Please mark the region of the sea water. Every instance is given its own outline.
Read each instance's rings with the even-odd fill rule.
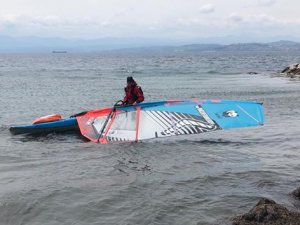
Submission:
[[[300,53],[282,52],[265,53],[259,52],[204,52],[200,53],[129,53],[69,54],[0,54],[0,224],[7,225],[117,224],[211,224],[222,223],[237,214],[243,213],[251,209],[260,197],[270,198],[288,207],[295,209],[300,206],[288,194],[300,184],[300,80],[279,76],[278,72],[291,63],[300,61]],[[88,142],[76,134],[51,134],[44,136],[18,135],[13,137],[9,132],[9,126],[17,124],[30,124],[33,119],[50,114],[59,113],[66,117],[79,112],[109,106],[124,96],[124,88],[127,76],[133,76],[142,88],[147,101],[196,98],[201,99],[215,99],[246,100],[263,102],[265,110],[265,126],[213,132],[202,134],[144,141],[139,143],[104,145]],[[247,74],[255,71],[259,74]]]

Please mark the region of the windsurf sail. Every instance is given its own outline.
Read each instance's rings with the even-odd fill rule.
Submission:
[[[216,100],[205,100],[201,101],[194,99],[189,100],[177,100],[141,103],[133,106],[122,106],[115,108],[107,108],[90,111],[83,115],[76,118],[82,135],[94,142],[98,142],[104,144],[109,143],[126,142],[130,142],[148,139],[181,135],[196,134],[211,131],[223,129],[257,126],[264,124],[263,103],[242,101]]]

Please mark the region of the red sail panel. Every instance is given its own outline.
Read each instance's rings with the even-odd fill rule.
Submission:
[[[104,109],[94,110],[90,111],[84,115],[76,117],[81,134],[90,140],[94,142],[97,142],[99,138],[101,128],[101,124],[104,124],[105,120],[106,120],[108,115],[112,112],[112,108],[102,108]]]
[[[137,117],[136,122],[136,136],[135,141],[138,141],[139,130],[140,116],[141,107],[137,107],[136,110],[137,108],[137,114],[136,119]]]
[[[112,115],[110,121],[107,122],[110,122],[106,125],[105,130],[103,137],[102,136],[99,140],[99,143],[103,144],[107,144],[107,134],[111,127],[115,119],[116,115],[117,112],[115,111]]]

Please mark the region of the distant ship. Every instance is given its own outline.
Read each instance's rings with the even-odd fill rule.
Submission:
[[[67,51],[52,51],[52,53],[67,53]]]

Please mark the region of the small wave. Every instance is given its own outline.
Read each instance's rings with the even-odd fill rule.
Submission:
[[[271,179],[276,180],[277,177],[278,179],[278,176],[288,176],[288,174],[284,172],[270,171],[266,170],[262,170],[254,169],[255,170],[250,170],[242,172],[238,172],[234,175],[240,179],[242,179],[246,177],[248,178],[252,177],[256,178],[261,177],[263,178],[268,177],[268,181],[273,180]],[[257,184],[259,184],[258,182]]]
[[[1,163],[10,163],[19,161],[21,158],[21,157],[6,155],[1,155],[0,160]]]
[[[1,125],[3,126],[0,126],[0,134],[7,135],[9,135],[10,131],[9,130],[10,127],[5,125]]]
[[[64,77],[56,76],[56,78],[70,80],[98,80],[99,78],[99,76],[80,76]]]
[[[24,134],[13,136],[13,140],[22,142],[26,143],[27,142],[51,142],[55,143],[58,142],[68,143],[81,142],[85,142],[88,140],[84,138],[83,137],[79,132],[65,132],[64,133],[60,133],[40,134]]]
[[[221,72],[218,74],[225,75],[242,75],[246,73],[238,72]]]
[[[5,125],[1,125],[0,128],[0,132],[9,130],[9,126]]]
[[[217,144],[228,145],[246,145],[253,144],[253,142],[250,142],[234,141],[222,139],[206,139],[202,140],[180,140],[176,142],[179,143],[186,144],[184,143],[192,144],[213,145]]]
[[[193,71],[181,71],[177,72],[177,74],[182,75],[188,75],[199,74],[197,72]]]
[[[132,74],[141,74],[144,72],[140,70],[127,70],[124,72]]]
[[[262,180],[255,182],[255,186],[259,187],[260,188],[270,188],[276,186],[277,184],[276,182],[269,180]]]
[[[116,71],[124,73],[125,71],[125,73],[136,74],[141,74],[144,72],[141,70],[136,70],[129,68],[122,67],[116,70]]]
[[[209,74],[213,74],[226,75],[244,75],[249,73],[238,71],[226,71],[226,70],[224,71],[210,70],[203,73]]]
[[[252,139],[241,141],[228,140],[219,138],[220,139],[205,139],[203,138],[201,139],[195,135],[189,135],[185,136],[175,136],[168,138],[163,138],[153,139],[141,141],[138,143],[149,146],[152,145],[157,146],[157,144],[171,147],[172,146],[184,145],[188,146],[201,145],[205,146],[216,145],[220,145],[227,146],[225,145],[232,146],[246,146],[255,145],[261,142],[263,140],[259,139],[252,140],[254,139]]]
[[[134,74],[142,74],[144,72],[142,71],[135,71],[135,70],[131,72]]]
[[[205,73],[210,74],[218,74],[219,72],[218,71],[210,70]]]
[[[86,69],[82,69],[79,68],[75,69],[54,69],[50,71],[59,72],[80,72],[88,70]],[[88,69],[90,72],[90,70],[94,71],[96,69]]]

